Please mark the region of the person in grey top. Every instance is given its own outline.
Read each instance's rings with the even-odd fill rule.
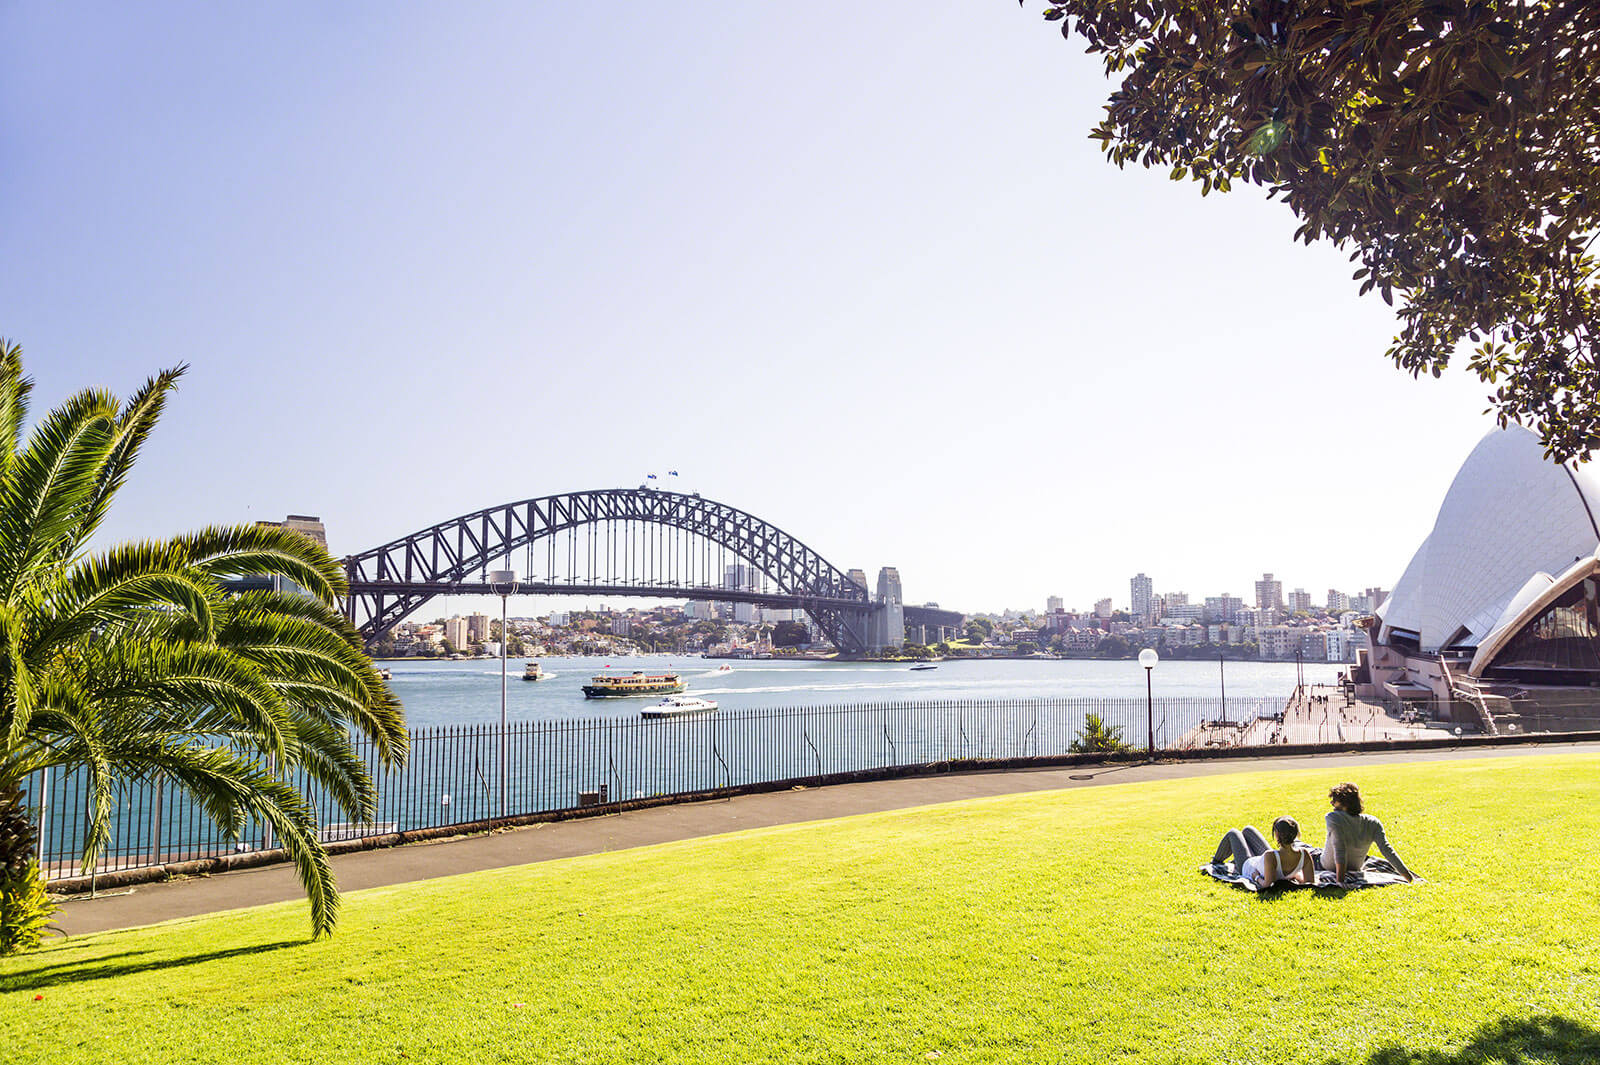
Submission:
[[[1335,873],[1338,880],[1343,881],[1348,871],[1360,869],[1371,847],[1375,845],[1383,856],[1407,882],[1414,880],[1414,876],[1388,843],[1381,821],[1369,814],[1364,814],[1359,790],[1356,784],[1346,782],[1331,788],[1330,798],[1333,808],[1325,817],[1327,836],[1321,859],[1321,868]]]

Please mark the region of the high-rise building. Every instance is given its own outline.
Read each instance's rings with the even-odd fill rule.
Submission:
[[[755,567],[741,563],[725,566],[723,587],[748,592],[758,592],[763,590],[763,574]],[[726,605],[725,612],[736,622],[746,624],[755,621],[756,605],[748,602],[731,602]]]
[[[1273,574],[1269,572],[1264,574],[1263,578],[1255,583],[1255,604],[1257,608],[1271,608],[1278,611],[1283,610],[1282,582],[1274,579]]]
[[[457,616],[446,620],[444,638],[458,651],[466,649],[470,644],[467,619]]]
[[[1095,616],[1100,619],[1109,619],[1112,614],[1112,600],[1108,597],[1095,602],[1094,612]]]
[[[474,613],[467,616],[467,631],[471,641],[482,642],[490,639],[490,620],[487,615],[480,613]]]
[[[1049,614],[1054,614],[1062,612],[1064,608],[1064,602],[1061,596],[1049,596],[1047,599],[1047,605],[1046,612]]]
[[[1260,658],[1280,660],[1292,658],[1299,647],[1300,630],[1284,626],[1269,626],[1257,628],[1257,641]]]
[[[1388,597],[1388,591],[1377,587],[1370,587],[1365,590],[1365,594],[1370,604],[1369,610],[1377,610]]]
[[[1289,608],[1292,613],[1301,611],[1310,612],[1312,605],[1312,596],[1303,589],[1297,588],[1289,594]]]
[[[235,590],[268,589],[302,595],[310,594],[297,583],[281,575],[254,574],[230,579],[226,583]],[[325,528],[320,518],[315,516],[289,514],[283,522],[263,521],[255,522],[259,526],[281,528],[300,533],[326,550],[327,544]]]
[[[1136,621],[1150,621],[1154,604],[1153,585],[1151,578],[1141,572],[1130,579],[1131,611]]]
[[[302,534],[326,549],[327,543],[325,527],[320,517],[314,516],[289,514],[284,522],[258,521],[257,525],[285,528]]]
[[[1350,609],[1350,596],[1331,587],[1327,593],[1327,609],[1330,614],[1342,612]]]
[[[1204,615],[1215,623],[1232,625],[1238,623],[1240,614],[1244,608],[1244,600],[1225,592],[1221,596],[1207,597],[1204,603]]]

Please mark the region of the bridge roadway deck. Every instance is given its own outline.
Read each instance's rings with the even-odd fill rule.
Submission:
[[[1308,755],[956,773],[745,795],[723,800],[656,807],[591,818],[543,823],[491,833],[334,856],[333,863],[341,888],[345,892],[769,826],[800,823],[998,795],[1243,772],[1316,769],[1329,771],[1400,763],[1600,751],[1600,743],[1543,743],[1535,745],[1451,750]],[[304,898],[289,864],[280,864],[205,877],[177,880],[67,901],[56,923],[71,936]],[[1227,821],[1226,811],[1219,811],[1219,827]]]

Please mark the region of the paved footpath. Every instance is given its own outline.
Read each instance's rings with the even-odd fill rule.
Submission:
[[[333,864],[341,890],[350,891],[757,828],[992,796],[1111,784],[1259,771],[1321,769],[1333,776],[1332,770],[1398,763],[1600,752],[1600,742],[1431,751],[1293,756],[958,773],[745,795],[723,800],[663,806],[610,815],[539,824],[476,835],[334,856]],[[56,922],[68,935],[80,935],[304,897],[290,865],[277,865],[151,884],[68,900]]]

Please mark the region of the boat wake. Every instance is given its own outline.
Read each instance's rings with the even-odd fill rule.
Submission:
[[[897,683],[861,683],[778,685],[739,687],[695,688],[696,694],[780,694],[800,692],[890,691],[923,690],[935,687],[942,688],[983,687],[969,682],[954,682],[943,684],[936,682],[918,682],[914,684],[901,681]]]

